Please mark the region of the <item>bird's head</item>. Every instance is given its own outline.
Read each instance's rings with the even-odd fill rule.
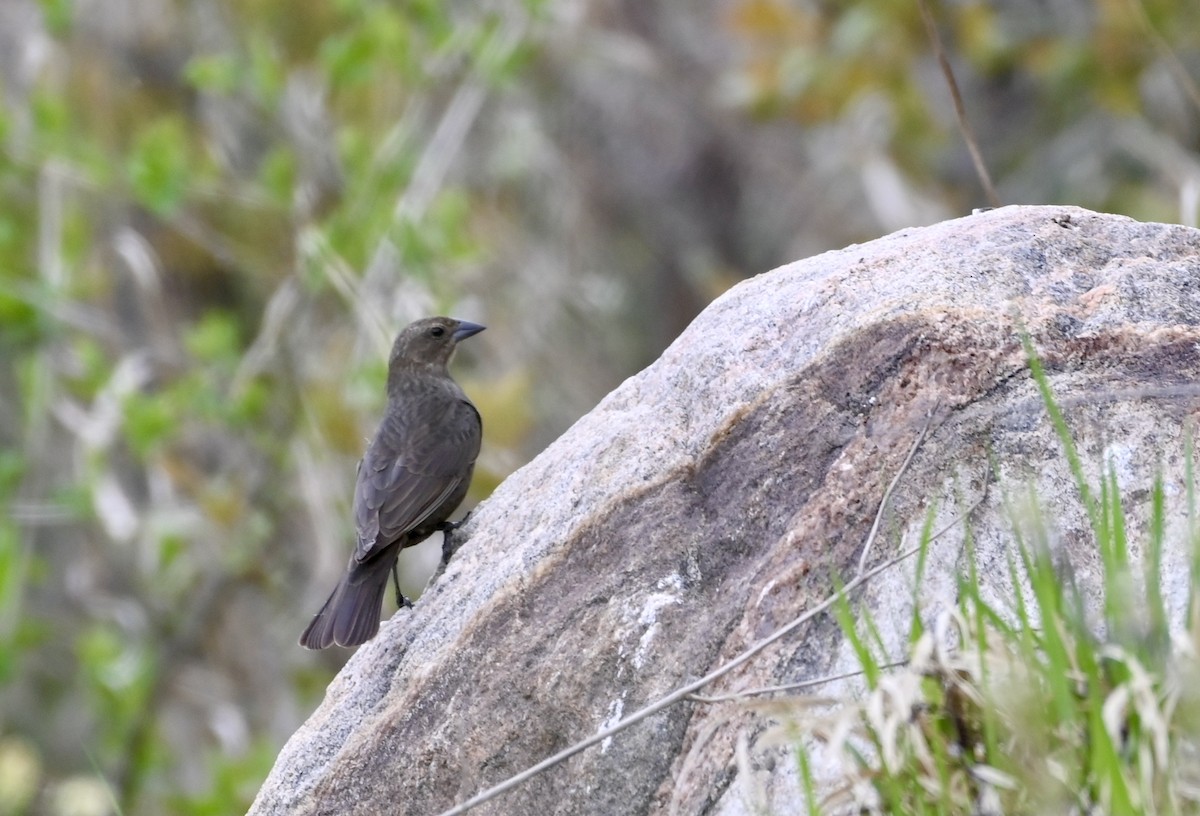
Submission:
[[[389,368],[411,365],[441,368],[447,366],[459,342],[484,330],[482,325],[446,317],[432,317],[416,321],[402,330],[396,339],[389,360]]]

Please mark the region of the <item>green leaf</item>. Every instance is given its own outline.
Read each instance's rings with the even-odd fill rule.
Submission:
[[[42,317],[38,310],[26,300],[15,296],[5,288],[0,287],[0,341],[11,347],[32,345],[42,338]]]
[[[373,74],[375,67],[375,44],[359,31],[329,37],[322,45],[319,58],[328,73],[331,84],[336,88],[345,87],[366,82]]]
[[[230,314],[213,310],[206,313],[196,325],[186,332],[184,339],[185,346],[191,354],[203,362],[211,363],[236,361],[240,353],[239,331],[236,318]]]
[[[138,395],[127,398],[124,407],[124,429],[130,445],[140,456],[145,456],[158,446],[168,437],[177,425],[177,411],[169,401],[161,394]]]
[[[189,186],[191,173],[187,128],[181,118],[169,116],[160,119],[137,134],[127,165],[127,174],[135,195],[142,204],[160,216],[170,215],[179,207]]]
[[[232,93],[239,87],[243,73],[243,67],[236,55],[227,53],[194,56],[185,66],[184,77],[194,87],[198,90],[222,94]]]
[[[74,18],[74,0],[37,0],[41,8],[44,22],[51,33],[58,36],[69,34]]]
[[[259,177],[262,184],[273,199],[280,205],[290,206],[296,181],[296,156],[290,148],[279,146],[269,151],[260,164]]]

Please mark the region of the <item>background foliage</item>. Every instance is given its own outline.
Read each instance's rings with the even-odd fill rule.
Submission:
[[[892,0],[658,0],[507,0],[443,3],[432,0],[8,0],[0,6],[0,577],[0,813],[230,813],[246,807],[280,744],[315,705],[344,655],[304,653],[294,640],[345,564],[353,467],[382,404],[383,358],[396,327],[422,314],[449,313],[490,325],[460,358],[456,370],[485,415],[486,447],[472,498],[479,499],[612,387],[655,356],[709,300],[738,279],[815,252],[963,213],[983,203],[916,5]],[[1200,189],[1200,7],[1188,0],[962,0],[933,7],[983,149],[1005,203],[1065,203],[1195,225]],[[418,592],[437,546],[410,559],[409,591]]]

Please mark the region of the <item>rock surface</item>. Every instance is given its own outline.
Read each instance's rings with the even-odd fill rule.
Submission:
[[[1009,207],[894,235],[794,263],[744,282],[716,300],[652,366],[628,380],[529,465],[508,479],[460,533],[466,540],[448,569],[411,611],[398,613],[332,683],[322,706],[286,745],[253,807],[252,814],[438,814],[706,673],[828,596],[835,580],[852,577],[883,492],[931,415],[927,437],[895,491],[869,559],[877,564],[914,542],[930,507],[950,531],[933,545],[920,603],[927,614],[954,601],[956,572],[963,567],[963,525],[952,522],[968,511],[986,591],[1004,597],[1004,555],[1012,540],[1005,502],[1032,489],[1057,522],[1058,543],[1087,593],[1097,562],[1066,464],[1026,367],[1019,331],[1030,331],[1093,479],[1109,461],[1126,495],[1137,502],[1162,467],[1173,529],[1182,524],[1183,430],[1200,402],[1200,231],[1063,207]],[[757,752],[749,780],[734,760],[740,736],[752,740],[760,722],[736,704],[679,703],[471,812],[511,816],[751,813],[754,799],[777,814],[799,812],[793,770],[784,753]],[[822,616],[705,690],[712,694],[805,679],[854,664],[833,620]],[[891,570],[856,597],[872,611],[899,658],[911,611],[911,568]],[[1185,569],[1172,569],[1171,604],[1183,604]],[[1130,506],[1131,527],[1145,518],[1145,507]]]

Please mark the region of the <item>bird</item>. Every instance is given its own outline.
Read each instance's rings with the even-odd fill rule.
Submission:
[[[299,639],[301,647],[320,650],[336,644],[347,648],[365,643],[377,634],[389,574],[393,574],[400,549],[418,544],[438,530],[448,531],[455,526],[447,521],[466,495],[481,445],[482,423],[479,412],[450,374],[447,368],[459,343],[485,329],[483,325],[441,316],[417,320],[398,333],[389,357],[386,408],[382,419],[359,464],[353,502],[357,541],[344,576]]]

